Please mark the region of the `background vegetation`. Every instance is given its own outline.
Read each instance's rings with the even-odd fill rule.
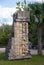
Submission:
[[[30,22],[29,22],[29,41],[32,42],[32,45],[39,45],[40,46],[40,44],[38,42],[40,42],[42,45],[41,46],[43,45],[43,48],[44,48],[44,3],[40,4],[40,3],[28,4],[28,7],[25,6],[26,5],[26,1],[24,0],[24,10],[28,10],[30,12]],[[6,46],[10,37],[13,35],[12,26],[9,25],[5,25],[4,26],[2,25],[2,26],[0,26],[0,46]],[[20,2],[17,3],[18,6],[21,6],[19,5],[20,4]],[[36,16],[36,19],[35,18],[34,15]],[[40,33],[41,30],[43,31]],[[38,37],[39,35],[40,34],[40,37]],[[40,40],[40,38],[42,39]],[[40,31],[37,30],[40,30]],[[38,32],[38,35],[37,35]],[[36,20],[36,19],[38,19]],[[43,33],[41,34],[41,33]],[[22,4],[23,5],[23,4]],[[42,21],[41,21],[42,20]],[[41,41],[42,40],[42,41]]]

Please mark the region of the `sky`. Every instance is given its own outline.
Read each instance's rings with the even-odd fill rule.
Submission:
[[[21,1],[19,2],[23,2],[23,0],[0,0],[0,24],[1,26],[4,22],[4,24],[9,24],[10,26],[13,22],[12,16],[15,11],[16,13],[16,2]],[[36,2],[34,1],[39,2],[43,3],[41,2],[43,1],[44,3],[44,0],[32,0],[27,0],[27,3],[32,2]]]

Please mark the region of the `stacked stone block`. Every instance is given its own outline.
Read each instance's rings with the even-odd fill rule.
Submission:
[[[18,11],[17,13],[13,14],[13,31],[14,37],[12,37],[10,42],[9,42],[7,47],[6,50],[6,56],[9,60],[13,59],[17,59],[30,58],[30,53],[28,57],[28,23],[30,19],[29,18],[29,12],[27,11]],[[9,49],[9,53],[8,51]],[[9,48],[9,46],[10,46],[10,47]]]

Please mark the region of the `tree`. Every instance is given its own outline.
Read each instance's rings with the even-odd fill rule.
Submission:
[[[0,27],[0,47],[1,45],[6,46],[7,45],[9,38],[12,34],[12,26],[6,25],[4,25],[4,33],[2,28],[3,26]]]
[[[42,26],[43,20],[42,22],[43,18],[43,14],[42,7],[42,3],[40,6],[39,4],[35,6],[37,6],[36,12],[35,10],[35,14],[38,20],[38,36],[37,34],[38,40],[38,54],[42,55],[40,54],[42,54]]]
[[[43,16],[43,10],[42,12],[43,8],[42,10],[42,4],[38,3],[34,4],[31,4],[30,6],[32,10],[33,16],[35,16],[35,22],[37,22],[37,30],[38,34],[37,32],[38,44],[38,54],[42,54],[42,26],[43,20],[42,22]]]

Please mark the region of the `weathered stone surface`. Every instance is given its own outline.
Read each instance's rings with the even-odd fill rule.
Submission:
[[[18,11],[20,12],[16,12],[18,13],[13,15],[13,27],[14,37],[13,37],[10,39],[9,40],[8,47],[7,45],[6,52],[6,58],[10,59],[8,60],[17,59],[30,58],[31,56],[28,52],[28,26],[29,16],[29,12],[24,11],[26,12]],[[14,16],[16,15],[16,17]]]

